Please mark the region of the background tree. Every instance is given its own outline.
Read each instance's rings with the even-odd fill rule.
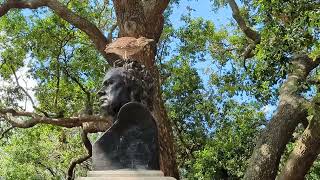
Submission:
[[[197,61],[202,59],[214,61],[211,75],[212,95],[219,94],[216,99],[223,98],[216,104],[221,105],[227,103],[229,99],[234,99],[239,103],[239,96],[245,99],[249,96],[249,100],[258,101],[257,105],[261,107],[277,103],[277,110],[268,123],[259,127],[263,129],[260,134],[243,179],[275,179],[280,170],[279,179],[300,179],[306,175],[318,154],[318,135],[312,129],[318,129],[314,114],[316,107],[313,102],[317,99],[317,72],[319,57],[318,49],[319,39],[319,2],[315,1],[279,1],[275,2],[265,1],[241,1],[242,8],[239,8],[236,1],[213,1],[215,11],[226,6],[230,7],[234,20],[229,24],[229,28],[216,29],[211,21],[206,21],[201,18],[194,19],[189,16],[184,17],[186,24],[178,34],[180,40],[179,51],[184,58]],[[292,135],[301,122],[306,128],[294,146],[292,153],[287,158],[284,153],[286,146],[292,140]],[[205,171],[200,174],[202,178],[214,177],[220,174],[213,171]],[[222,166],[226,175],[233,175],[232,170],[225,161]],[[282,168],[278,170],[282,156]],[[228,157],[228,153],[224,152],[222,157]],[[225,114],[223,119],[228,119],[229,114]],[[207,164],[201,163],[199,169]]]
[[[70,160],[85,153],[79,142],[87,142],[87,132],[103,131],[108,125],[108,120],[92,116],[84,116],[70,117],[76,114],[96,114],[98,110],[96,100],[96,92],[104,72],[110,66],[105,63],[105,59],[112,64],[114,56],[103,51],[113,38],[113,44],[128,42],[128,39],[115,39],[116,34],[139,38],[141,35],[156,41],[149,43],[145,54],[136,54],[152,71],[159,81],[158,87],[159,94],[155,105],[156,109],[155,113],[162,136],[162,169],[169,175],[178,175],[175,166],[175,157],[182,178],[191,179],[273,179],[277,178],[282,179],[319,179],[319,161],[316,160],[319,152],[318,83],[320,6],[318,1],[305,0],[299,1],[287,1],[249,0],[244,1],[222,0],[210,1],[215,16],[222,10],[234,18],[218,26],[216,19],[195,16],[197,10],[190,6],[182,17],[179,26],[170,21],[173,12],[188,1],[149,1],[113,1],[112,5],[104,1],[47,1],[3,1],[0,10],[1,50],[1,78],[4,83],[1,89],[1,123],[2,137],[0,153],[0,168],[5,170],[0,175],[14,179],[27,177],[48,179],[65,177]],[[19,74],[26,63],[31,68],[27,74],[38,82],[34,90],[36,99],[32,103]],[[34,113],[26,114],[21,100],[27,99],[34,107]],[[90,162],[78,166],[77,175],[82,175],[90,166]],[[30,129],[12,129],[12,126],[25,128],[33,126],[37,123],[52,125],[38,125]],[[275,114],[265,113],[269,107],[276,108]],[[17,8],[38,8],[32,11],[14,10]],[[172,135],[177,145],[173,152]],[[28,171],[18,170],[23,166],[27,167]],[[176,151],[177,157],[170,154]],[[79,160],[85,160],[88,155]],[[70,128],[52,126],[57,125]]]
[[[284,1],[275,2],[263,1],[213,1],[214,10],[230,6],[234,20],[225,27],[217,29],[211,21],[192,17],[193,9],[189,8],[189,14],[183,17],[185,24],[176,32],[175,37],[179,39],[177,50],[182,59],[187,59],[191,62],[212,61],[209,87],[211,95],[217,100],[214,104],[225,113],[227,109],[219,108],[233,99],[242,104],[246,101],[258,102],[255,110],[256,114],[262,107],[278,105],[275,115],[266,123],[258,123],[257,130],[262,133],[257,140],[257,144],[248,165],[244,164],[247,173],[242,172],[237,175],[246,179],[275,179],[278,173],[280,179],[300,179],[306,175],[318,154],[318,135],[311,129],[316,128],[318,120],[310,120],[314,118],[315,102],[317,98],[317,69],[319,57],[318,49],[319,39],[319,2],[311,1],[288,2]],[[199,177],[204,178],[220,177],[219,172],[214,169],[216,163],[221,161],[214,159],[212,164],[200,163],[198,169]],[[227,162],[223,162],[221,166],[224,168],[224,176],[234,175]],[[303,124],[306,129],[303,133],[299,124]],[[221,156],[228,157],[228,153],[224,151]],[[209,158],[213,153],[204,157],[210,160],[215,158]],[[228,120],[229,112],[223,118]],[[312,123],[308,124],[307,118]],[[214,116],[213,120],[219,120]],[[237,7],[240,3],[242,8]],[[207,168],[200,172],[203,167]],[[251,136],[260,134],[254,133]],[[233,143],[238,142],[233,139]],[[249,147],[245,149],[251,151]],[[237,108],[232,106],[233,110]],[[251,142],[245,141],[246,144]]]
[[[29,113],[15,109],[5,108],[1,110],[2,117],[14,127],[28,128],[40,123],[57,125],[65,127],[83,127],[83,141],[90,155],[72,162],[68,171],[69,178],[71,178],[74,166],[91,156],[91,146],[88,142],[87,133],[106,130],[106,126],[102,129],[98,129],[97,123],[93,124],[88,122],[97,121],[110,123],[98,117],[90,116],[94,111],[94,102],[98,79],[102,77],[104,64],[102,57],[112,65],[115,60],[104,51],[106,47],[112,40],[112,32],[116,28],[112,23],[116,21],[119,37],[131,37],[138,38],[142,36],[148,38],[153,39],[153,43],[137,58],[150,69],[155,76],[157,82],[158,73],[154,61],[156,43],[161,35],[164,19],[162,14],[170,1],[154,1],[150,2],[140,1],[113,1],[112,5],[108,1],[83,1],[79,2],[71,1],[64,2],[47,0],[31,1],[1,1],[0,14],[4,32],[2,40],[5,46],[2,55],[3,64],[2,69],[9,79],[10,74],[14,74],[18,68],[23,66],[27,55],[31,57],[30,64],[34,78],[39,81],[36,94],[40,107],[34,107],[36,113]],[[160,165],[165,174],[179,178],[175,161],[175,153],[173,145],[172,132],[160,95],[158,87],[154,108],[154,116],[159,125],[160,143]],[[22,13],[13,9],[42,9],[33,13],[28,12]],[[66,118],[80,111],[82,115],[75,118]],[[86,95],[81,98],[77,97],[81,91]],[[109,36],[104,35],[106,29],[110,29]],[[91,69],[91,64],[101,65]],[[111,6],[114,6],[114,13],[110,11]],[[86,103],[81,107],[81,100]],[[25,91],[18,85],[20,90]],[[97,50],[101,55],[96,54]],[[25,117],[29,120],[24,121]]]

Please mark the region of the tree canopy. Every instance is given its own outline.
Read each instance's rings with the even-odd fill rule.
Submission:
[[[320,175],[320,164],[318,158],[320,150],[319,96],[320,30],[320,2],[316,0],[271,1],[267,0],[212,0],[204,2],[211,8],[208,17],[195,15],[202,9],[186,5],[198,2],[181,0],[167,1],[114,0],[110,1],[95,0],[75,1],[38,0],[28,1],[0,0],[0,158],[0,177],[7,179],[60,179],[84,176],[91,167],[90,156],[90,144],[111,124],[110,120],[99,116],[99,104],[97,95],[104,74],[114,61],[105,51],[106,45],[116,41],[118,37],[146,37],[154,40],[155,44],[151,49],[151,56],[140,56],[155,74],[159,84],[155,113],[162,139],[160,144],[163,149],[162,171],[177,178],[174,168],[176,160],[181,179],[296,179],[318,179]],[[222,13],[229,13],[230,19],[219,25],[215,17],[227,15]],[[186,8],[180,17],[174,17],[182,8]],[[133,23],[132,27],[125,23]],[[270,107],[276,111],[268,111]],[[179,25],[175,24],[178,19]]]

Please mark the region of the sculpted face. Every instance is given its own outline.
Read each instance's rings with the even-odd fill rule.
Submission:
[[[114,68],[107,72],[107,73],[103,81],[103,86],[99,92],[97,93],[100,97],[101,106],[101,113],[104,115],[108,115],[115,116],[121,107],[126,103],[130,102],[130,91],[125,82],[125,80],[123,76],[124,74],[124,69],[122,68]]]

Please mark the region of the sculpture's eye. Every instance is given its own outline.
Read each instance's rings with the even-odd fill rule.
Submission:
[[[109,85],[113,84],[114,81],[110,79],[110,80],[103,81],[105,82],[103,83],[105,86],[109,86]]]

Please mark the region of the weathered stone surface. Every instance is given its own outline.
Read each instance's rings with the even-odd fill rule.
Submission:
[[[146,169],[159,170],[159,147],[157,138],[158,136],[156,124],[151,114],[145,106],[136,102],[130,102],[121,107],[116,120],[113,126],[96,141],[93,146],[93,170],[98,170],[132,169]]]
[[[164,177],[164,175],[162,171],[154,170],[109,170],[107,171],[89,171],[88,173],[88,177],[77,178],[77,180],[175,180],[175,178],[169,177]]]
[[[175,178],[171,177],[80,177],[82,178],[77,178],[77,180],[175,180]]]
[[[88,177],[125,177],[146,177],[144,176],[151,177],[160,177],[164,176],[163,172],[158,170],[110,170],[106,171],[89,171],[87,174]]]

